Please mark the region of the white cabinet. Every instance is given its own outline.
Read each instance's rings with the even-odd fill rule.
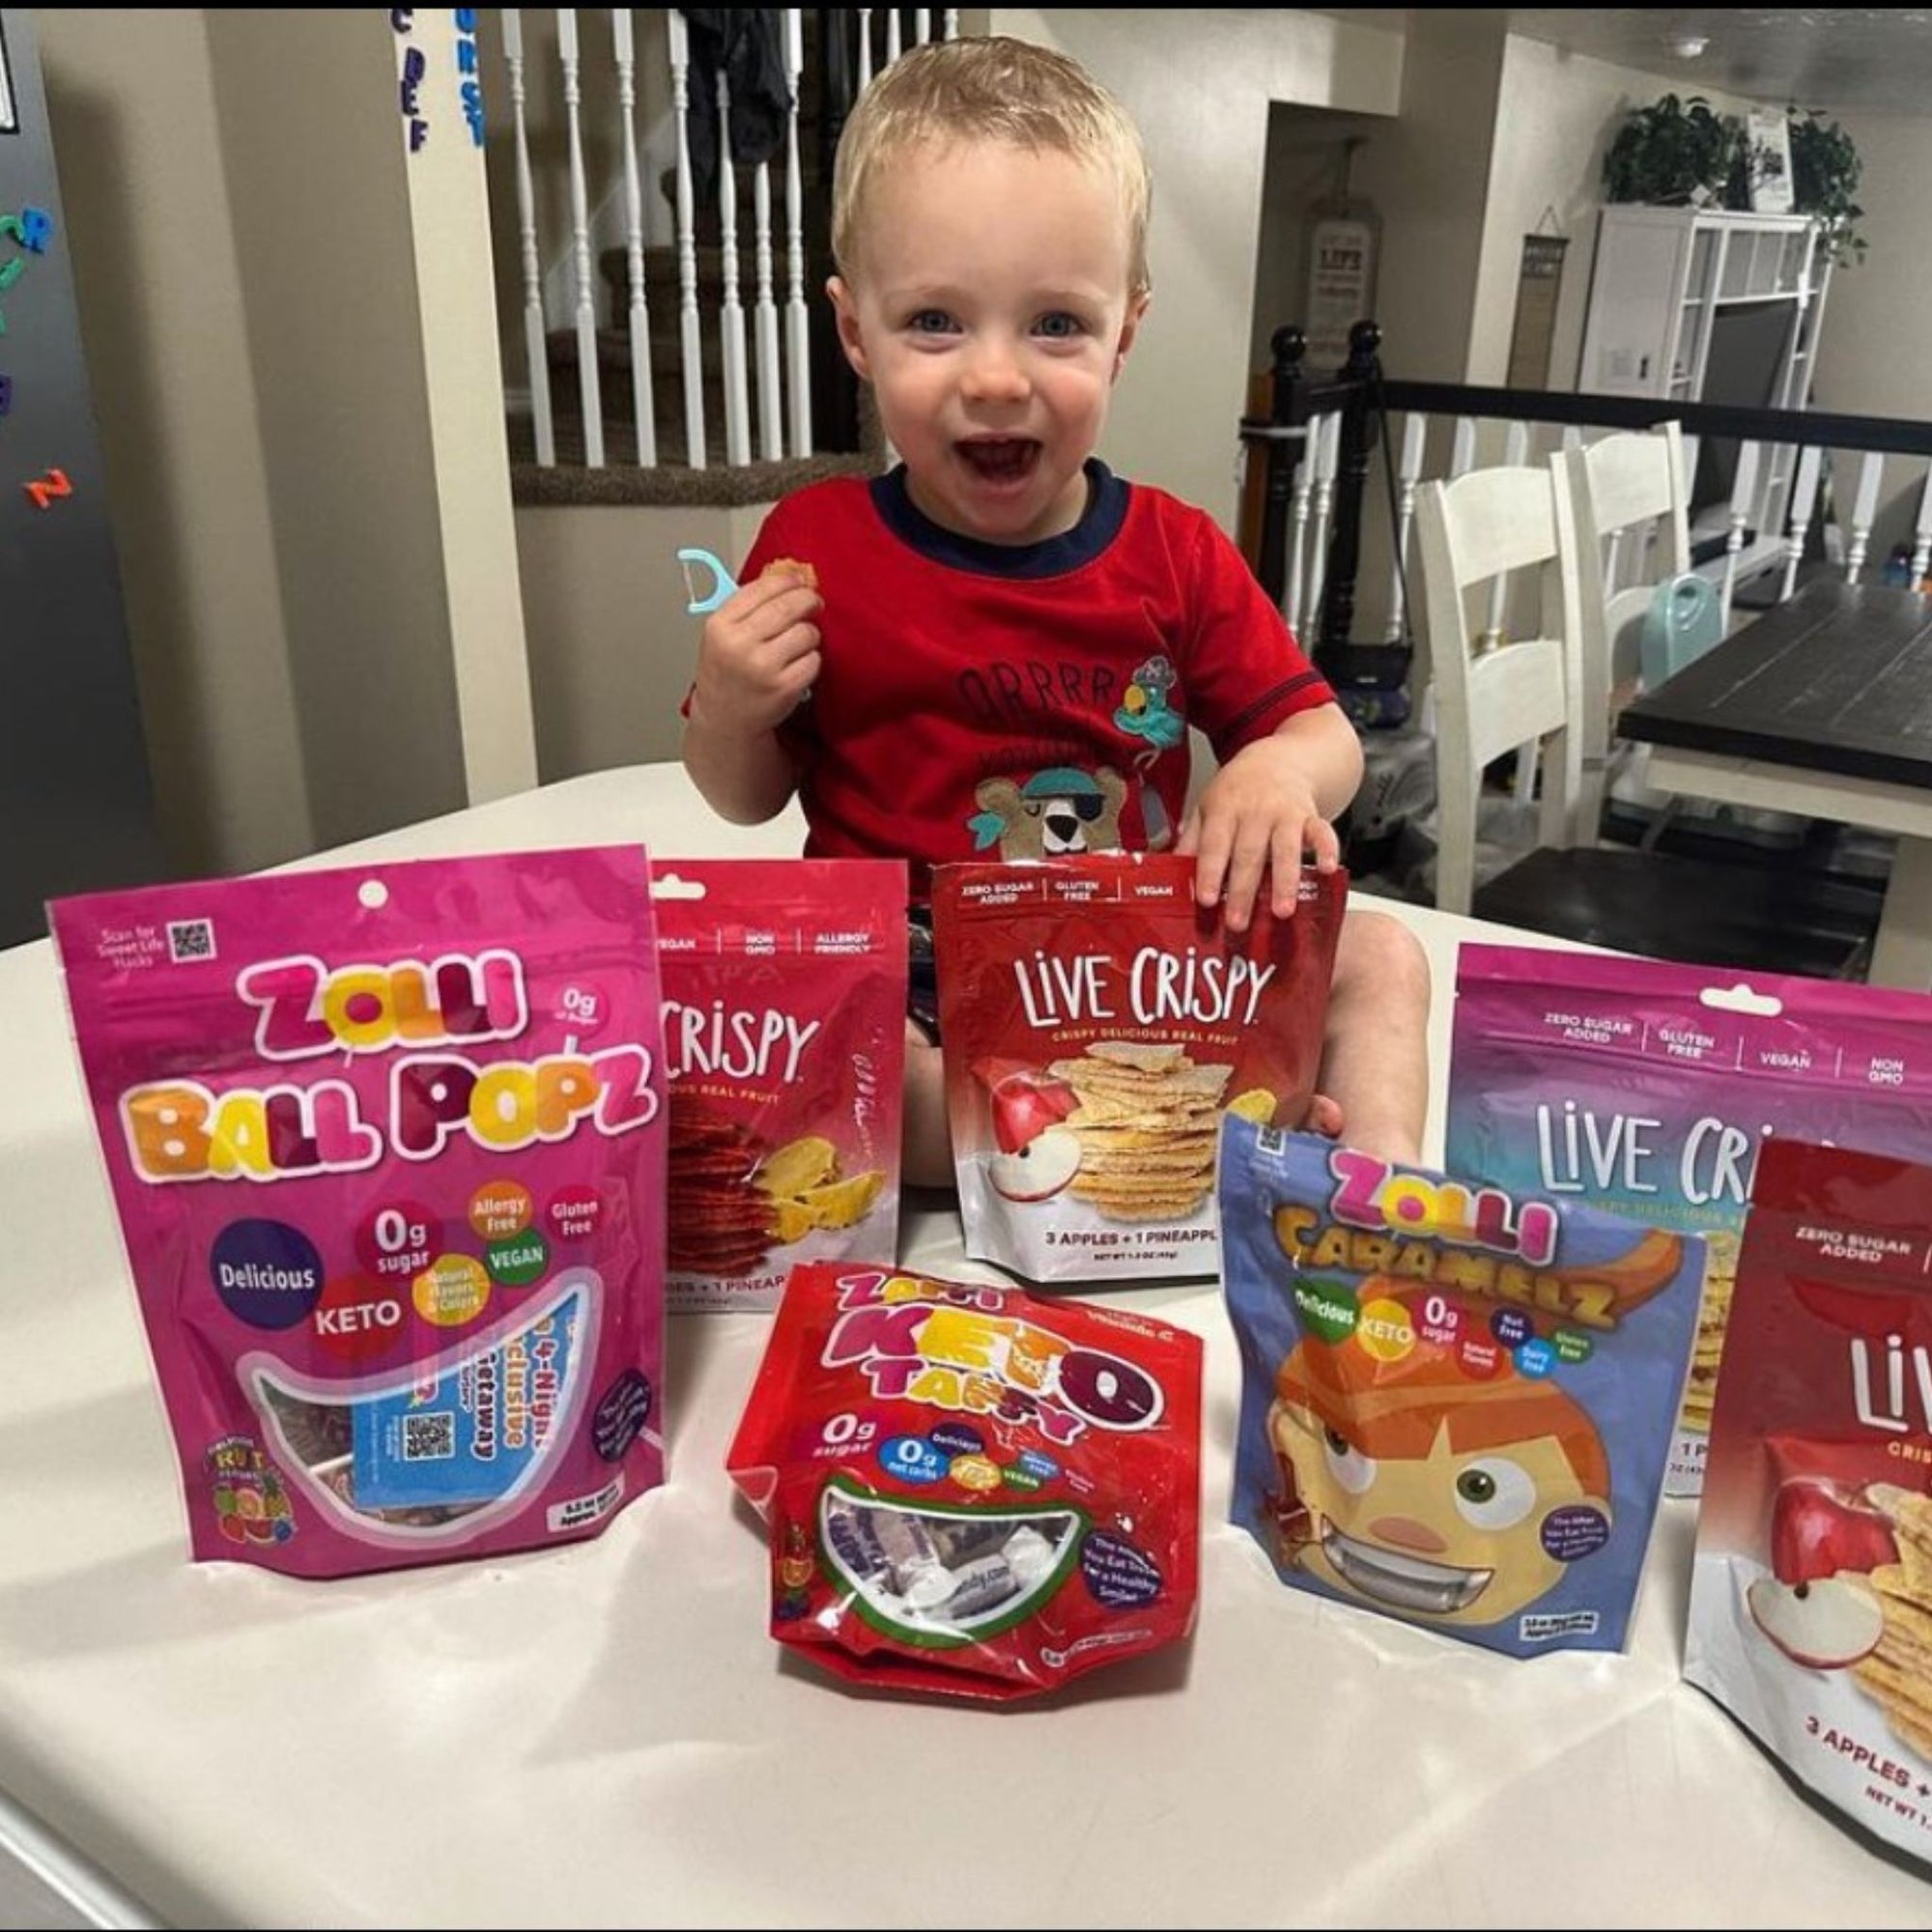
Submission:
[[[1806,408],[1831,264],[1816,221],[1810,216],[1620,205],[1602,208],[1577,388],[1606,394],[1791,409]],[[1746,566],[1776,550],[1791,495],[1795,452],[1789,447],[1762,447],[1749,498],[1735,505],[1750,526]],[[1726,527],[1739,457],[1736,442],[1714,439],[1703,451],[1688,445],[1693,526],[1708,532]]]

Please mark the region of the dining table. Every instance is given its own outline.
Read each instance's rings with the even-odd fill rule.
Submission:
[[[1744,807],[1797,812],[1895,836],[1895,843],[1867,977],[1872,984],[1921,990],[1932,988],[1932,595],[1822,576],[1746,623],[1715,647],[1624,707],[1615,725],[1621,737],[1650,746],[1646,781],[1653,789]]]
[[[1925,1926],[1932,1918],[1926,1866],[1879,1848],[1803,1794],[1745,1731],[1681,1675],[1696,1508],[1662,1502],[1627,1650],[1510,1658],[1281,1584],[1264,1549],[1229,1519],[1241,1368],[1216,1280],[1160,1281],[1091,1296],[1189,1328],[1205,1345],[1200,1596],[1192,1638],[1026,1704],[996,1708],[848,1688],[772,1642],[765,1533],[725,1474],[725,1452],[772,1328],[760,1313],[675,1315],[668,1323],[667,1479],[589,1542],[316,1583],[235,1562],[191,1563],[172,1447],[46,940],[0,953],[0,1350],[10,1396],[0,1419],[0,1925],[393,1926]],[[803,831],[795,810],[757,829],[724,825],[672,764],[589,774],[311,857],[309,867],[641,840],[656,860],[795,854]],[[1392,901],[1379,901],[1422,939],[1435,976],[1427,1155],[1440,1159],[1457,954],[1471,940],[1551,948],[1561,941]],[[967,1258],[952,1194],[906,1194],[895,1259],[904,1267],[971,1283],[1004,1279]]]

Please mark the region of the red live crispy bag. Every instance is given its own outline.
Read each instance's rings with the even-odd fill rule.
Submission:
[[[907,973],[905,864],[884,860],[668,861],[654,880],[669,1111],[668,1305],[674,1310],[774,1308],[788,1265],[799,1260],[895,1252]]]
[[[1091,1669],[1178,1641],[1191,1631],[1197,1593],[1202,1345],[1198,1337],[1159,1321],[1067,1300],[1042,1302],[1016,1289],[955,1284],[883,1268],[817,1263],[794,1268],[726,1463],[732,1478],[769,1524],[773,1636],[852,1682],[998,1701],[1053,1690]]]
[[[1932,1166],[1792,1140],[1780,1134],[1763,1144],[1744,1233],[1698,1524],[1685,1673],[1739,1719],[1804,1782],[1880,1838],[1932,1861]]]
[[[1123,854],[1034,865],[960,865],[935,871],[933,905],[949,1115],[968,1253],[1040,1283],[1211,1275],[1218,1264],[1213,1186],[1218,1127],[1224,1111],[1268,1125],[1300,1126],[1316,1083],[1330,978],[1347,891],[1346,874],[1302,873],[1295,914],[1276,920],[1263,899],[1244,934],[1195,904],[1195,863],[1190,857]]]

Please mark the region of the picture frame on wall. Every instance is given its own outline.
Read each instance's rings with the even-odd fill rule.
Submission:
[[[1748,145],[1747,175],[1750,209],[1755,213],[1787,213],[1793,211],[1792,170],[1787,119],[1781,110],[1751,110],[1746,119]]]

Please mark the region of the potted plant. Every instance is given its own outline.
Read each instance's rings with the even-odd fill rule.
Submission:
[[[1702,207],[1721,199],[1742,163],[1746,144],[1742,125],[1735,117],[1717,114],[1705,98],[1666,95],[1651,105],[1632,110],[1610,145],[1604,164],[1604,190],[1608,202]]]
[[[1868,245],[1854,225],[1865,213],[1855,199],[1863,164],[1854,142],[1841,124],[1815,108],[1802,114],[1794,107],[1789,110],[1789,139],[1795,210],[1821,218],[1825,243],[1833,261],[1843,267],[1862,259]]]

